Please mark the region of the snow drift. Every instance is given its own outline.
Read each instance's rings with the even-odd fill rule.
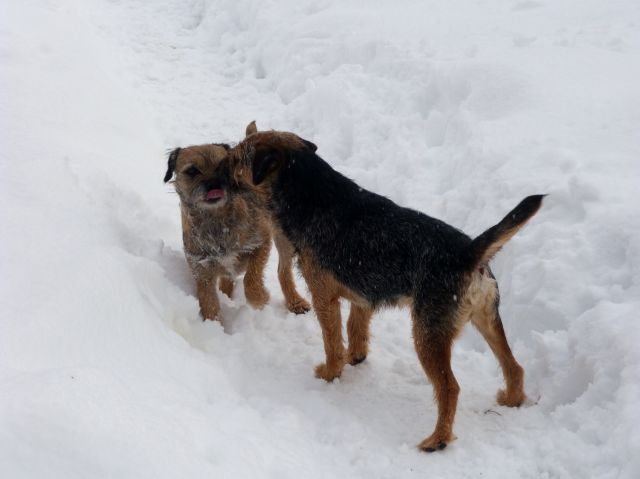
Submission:
[[[634,0],[565,2],[497,1],[451,3],[410,0],[395,2],[165,0],[158,2],[39,2],[4,2],[0,19],[2,172],[1,176],[0,473],[2,477],[393,477],[639,477],[639,392],[640,224],[635,198],[640,184],[640,10]],[[260,128],[291,130],[317,144],[322,157],[365,187],[453,224],[473,236],[495,223],[524,195],[550,193],[540,214],[499,253],[492,266],[501,286],[503,320],[516,356],[525,369],[529,404],[517,410],[496,406],[494,396],[501,383],[499,367],[477,332],[468,329],[455,347],[453,367],[462,389],[455,426],[459,439],[441,454],[423,455],[412,447],[431,430],[436,417],[431,389],[413,352],[407,311],[387,310],[374,317],[370,357],[331,385],[313,378],[312,366],[323,358],[321,335],[312,313],[301,317],[286,313],[271,260],[268,278],[272,300],[262,312],[247,307],[242,291],[222,305],[227,324],[202,323],[181,246],[177,198],[162,182],[167,148],[209,141],[239,141],[246,124],[255,118]]]

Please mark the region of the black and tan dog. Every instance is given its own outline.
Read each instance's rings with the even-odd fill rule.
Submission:
[[[507,388],[498,392],[497,400],[501,405],[518,406],[526,399],[523,387],[523,370],[513,357],[505,336],[498,310],[499,298],[497,284],[487,264],[498,251],[539,209],[543,196],[530,196],[524,200],[500,222],[473,240],[462,232],[439,220],[413,210],[401,207],[386,198],[366,190],[336,171],[315,153],[315,145],[290,133],[260,132],[249,136],[230,152],[238,166],[251,168],[254,184],[259,185],[270,197],[269,207],[275,223],[295,247],[301,269],[312,295],[312,302],[323,332],[326,362],[316,367],[316,375],[328,381],[340,376],[345,363],[356,364],[364,360],[367,354],[370,319],[375,308],[390,305],[408,305],[411,310],[415,347],[421,363],[433,386],[438,408],[438,419],[434,432],[417,446],[424,451],[443,449],[454,437],[452,430],[459,388],[451,369],[452,342],[468,320],[478,328],[500,362]],[[351,301],[351,312],[347,323],[348,349],[344,350],[339,302],[341,296]]]
[[[242,175],[232,176],[228,154],[230,147],[225,144],[207,144],[174,149],[169,155],[168,168],[164,178],[165,184],[175,176],[174,185],[180,199],[184,250],[187,261],[197,284],[197,294],[203,319],[215,319],[222,320],[216,286],[219,280],[219,289],[231,298],[236,276],[244,272],[244,287],[247,301],[256,308],[262,308],[269,299],[269,294],[264,285],[263,276],[271,246],[272,224],[264,206],[265,198],[258,190],[244,187],[238,182]],[[293,247],[282,236],[275,236],[279,257],[278,274],[288,310],[298,314],[308,311],[311,307],[296,291],[292,270]],[[245,133],[250,134],[256,131],[255,123],[250,123]]]

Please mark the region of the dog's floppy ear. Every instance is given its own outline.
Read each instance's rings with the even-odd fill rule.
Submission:
[[[178,158],[181,148],[176,148],[170,152],[168,160],[168,166],[167,170],[165,174],[164,181],[165,183],[169,181],[172,177],[176,167],[177,158]]]
[[[313,143],[307,140],[300,138],[303,142],[307,148],[309,148],[312,152],[316,152],[317,150],[317,146]]]
[[[283,153],[277,149],[272,147],[263,147],[265,146],[256,148],[255,154],[252,160],[252,178],[254,185],[258,185],[264,181],[269,174],[276,170],[283,160]]]
[[[250,123],[247,126],[245,130],[245,137],[255,133],[257,133],[258,130],[256,125],[256,121],[255,120]]]

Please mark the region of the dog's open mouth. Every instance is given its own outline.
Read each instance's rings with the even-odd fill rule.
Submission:
[[[221,200],[224,196],[224,190],[222,189],[212,189],[207,192],[207,193],[205,197],[205,201],[212,204],[217,202]]]

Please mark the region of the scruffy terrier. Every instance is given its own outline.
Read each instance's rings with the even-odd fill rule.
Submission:
[[[453,340],[467,322],[471,321],[488,343],[500,363],[507,388],[498,392],[497,403],[508,406],[518,406],[526,399],[523,387],[524,372],[513,356],[505,336],[498,310],[499,296],[496,280],[487,266],[492,257],[539,209],[544,195],[528,196],[500,222],[473,240],[456,228],[420,212],[398,206],[389,199],[366,190],[336,171],[315,153],[316,145],[290,133],[276,132],[260,132],[248,136],[229,153],[238,166],[251,168],[253,183],[260,186],[271,198],[267,204],[275,223],[293,245],[298,256],[300,268],[312,294],[312,302],[322,329],[326,361],[315,368],[316,376],[329,381],[340,376],[345,363],[356,364],[364,360],[368,352],[369,323],[374,309],[390,305],[407,305],[411,310],[414,344],[421,363],[433,386],[438,409],[438,417],[434,432],[417,446],[428,453],[443,448],[455,438],[452,430],[459,389],[451,368],[451,353]],[[344,350],[339,302],[340,298],[351,300],[351,310],[347,325],[348,349]]]
[[[271,246],[272,226],[264,205],[265,197],[254,189],[243,188],[232,174],[228,154],[230,147],[226,144],[208,144],[183,148],[177,148],[170,153],[164,183],[169,182],[175,176],[174,185],[180,200],[184,250],[188,264],[197,283],[197,294],[203,319],[222,320],[216,286],[219,281],[219,289],[231,298],[236,277],[245,271],[244,286],[246,299],[253,307],[261,308],[269,301],[269,294],[263,283],[264,272]],[[284,237],[276,235],[275,240],[279,255],[278,275],[288,309],[298,315],[307,312],[311,306],[297,293],[292,272],[293,247]],[[246,135],[256,132],[255,121],[246,128]]]

